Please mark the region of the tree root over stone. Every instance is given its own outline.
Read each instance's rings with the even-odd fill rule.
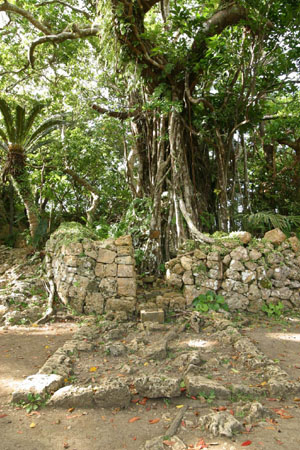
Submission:
[[[36,324],[44,324],[48,322],[52,316],[53,314],[53,305],[55,294],[55,285],[53,279],[48,279],[49,287],[47,285],[48,294],[49,292],[48,301],[48,307],[44,315],[40,319],[36,321]]]

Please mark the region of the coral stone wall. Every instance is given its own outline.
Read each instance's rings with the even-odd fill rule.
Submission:
[[[102,241],[96,240],[95,236],[80,225],[71,223],[62,225],[51,237],[46,246],[46,270],[48,278],[53,279],[57,293],[61,301],[78,312],[89,314],[94,312],[99,314],[110,312],[121,312],[123,318],[136,311],[136,277],[134,255],[131,236],[123,236],[116,239],[109,239]]]
[[[248,232],[247,240],[243,239],[245,243],[239,239],[219,239],[216,245],[201,246],[193,251],[179,256],[166,264],[166,280],[169,285],[181,289],[187,306],[197,296],[211,290],[224,296],[231,310],[237,309],[248,310],[254,312],[260,310],[263,302],[276,304],[281,300],[286,308],[300,307],[300,243],[297,237],[287,238],[278,230],[272,230],[274,234],[266,234],[264,239],[260,240],[252,239]]]

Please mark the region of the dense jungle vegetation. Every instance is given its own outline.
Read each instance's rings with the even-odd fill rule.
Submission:
[[[2,175],[0,205],[1,241],[12,246],[23,236],[36,246],[40,245],[62,221],[78,221],[96,230],[100,238],[127,233],[133,233],[140,262],[150,271],[175,254],[182,241],[191,238],[210,243],[210,234],[245,229],[257,235],[269,228],[279,225],[285,232],[300,232],[300,6],[298,0],[160,0],[1,0],[0,6],[0,162]]]

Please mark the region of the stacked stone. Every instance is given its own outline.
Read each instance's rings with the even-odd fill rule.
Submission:
[[[288,239],[279,229],[266,233],[264,240],[251,242],[249,238],[245,241],[224,239],[216,245],[207,246],[176,258],[167,263],[166,279],[169,285],[180,289],[183,293],[187,305],[191,304],[194,298],[210,290],[223,295],[230,309],[241,309],[255,312],[261,309],[264,302],[277,304],[280,300],[287,308],[300,307],[300,243],[296,236]]]
[[[61,239],[62,244],[58,246],[55,236],[48,241],[46,248],[46,264],[47,276],[53,279],[57,293],[61,301],[72,308],[77,312],[88,314],[94,313],[101,314],[109,312],[122,312],[124,317],[136,310],[136,277],[134,255],[131,236],[123,236],[116,239],[108,239],[104,241],[99,241],[86,238],[65,244]]]

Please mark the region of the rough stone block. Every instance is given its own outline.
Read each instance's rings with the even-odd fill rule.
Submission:
[[[97,258],[97,262],[108,264],[113,263],[117,255],[116,252],[106,249],[99,249]]]
[[[154,322],[163,323],[164,321],[164,311],[161,309],[153,311],[151,311],[141,310],[140,313],[141,321],[144,322],[149,322],[147,321]]]
[[[115,260],[116,263],[119,264],[124,264],[133,265],[135,264],[135,260],[134,260],[133,256],[117,256]]]
[[[118,256],[133,256],[133,247],[131,246],[118,246],[117,248],[117,252]]]
[[[84,313],[89,314],[93,313],[94,312],[98,314],[103,314],[104,310],[104,299],[101,293],[97,292],[92,292],[94,293],[88,293],[85,300],[84,311]]]
[[[118,277],[123,278],[133,278],[135,277],[135,273],[134,266],[132,265],[118,264]]]
[[[136,297],[136,283],[135,279],[131,278],[118,278],[117,281],[118,291],[118,295],[128,297]]]
[[[278,245],[282,243],[282,242],[286,240],[286,236],[279,228],[275,228],[275,229],[269,231],[265,233],[264,238],[266,240],[272,243],[273,244]]]
[[[49,393],[58,389],[65,383],[63,377],[55,374],[41,374],[39,373],[34,375],[27,377],[18,387],[12,394],[12,402],[17,403],[22,401],[26,401],[29,393],[30,393],[44,397],[46,393]]]
[[[68,408],[85,408],[94,406],[94,401],[93,390],[91,386],[86,387],[82,387],[70,385],[62,388],[56,391],[48,403],[49,406]]]
[[[230,391],[220,384],[216,382],[204,377],[199,375],[197,376],[187,374],[184,379],[186,386],[188,394],[192,396],[198,396],[201,391],[205,395],[209,395],[213,390],[216,398],[226,399],[230,397]]]
[[[105,310],[106,312],[111,311],[122,311],[131,312],[131,313],[135,311],[136,303],[135,298],[134,300],[130,299],[131,300],[124,298],[120,299],[116,298],[109,298],[106,303]]]
[[[146,397],[151,398],[158,398],[165,397],[170,398],[175,397],[179,397],[181,394],[180,386],[181,378],[172,377],[166,376],[145,376],[135,379],[134,384],[139,394]]]
[[[105,381],[101,385],[94,387],[94,399],[96,406],[106,408],[112,408],[116,407],[123,408],[127,407],[129,404],[131,399],[131,395],[129,389],[127,385],[124,381],[117,379],[113,379]]]

